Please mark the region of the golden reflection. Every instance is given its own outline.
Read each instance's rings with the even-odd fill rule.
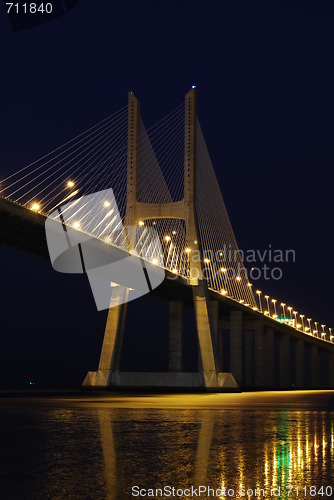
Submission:
[[[132,410],[131,417],[125,412],[118,420],[111,410],[99,409],[98,414],[106,480],[107,498],[115,498],[129,481],[137,481],[136,472],[146,485],[157,486],[161,483],[184,486],[209,484],[225,493],[219,497],[225,500],[229,488],[235,491],[234,498],[242,498],[247,490],[265,489],[265,498],[270,498],[270,488],[280,488],[282,492],[288,492],[290,486],[315,483],[320,484],[331,476],[332,461],[334,457],[334,423],[331,412],[270,410],[264,413],[256,409],[252,412],[235,409],[222,410],[218,409],[204,410],[195,407],[179,410],[155,409],[154,417],[140,409]],[[119,465],[128,462],[132,464],[131,474]],[[287,493],[282,493],[281,498],[287,498]],[[296,492],[289,498],[297,498]],[[112,429],[117,424],[117,430]]]

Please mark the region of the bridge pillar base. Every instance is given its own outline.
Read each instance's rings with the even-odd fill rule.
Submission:
[[[147,391],[154,390],[164,390],[195,391],[204,392],[208,391],[215,392],[234,391],[239,392],[239,388],[232,374],[226,372],[214,373],[208,380],[208,374],[201,373],[179,372],[116,372],[97,370],[99,371],[88,373],[82,385],[83,389],[98,389],[111,390],[115,389],[132,390],[139,389]]]

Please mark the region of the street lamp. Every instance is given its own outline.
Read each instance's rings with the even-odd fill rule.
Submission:
[[[302,329],[304,332],[304,318],[305,316],[304,315],[300,315],[300,317],[302,321]]]
[[[263,313],[263,311],[261,297],[262,292],[259,290],[257,290],[256,293],[258,295],[259,299],[260,312]]]
[[[275,316],[278,317],[277,315],[277,311],[276,306],[277,301],[276,299],[272,299],[272,301],[270,301],[274,304],[274,308]]]
[[[318,322],[314,322],[316,328],[315,328],[314,332],[318,338]]]
[[[311,324],[312,318],[307,318],[307,321],[309,326],[310,334],[312,333]]]
[[[290,315],[290,319],[292,322],[292,309],[294,309],[290,306],[286,309],[288,309]]]
[[[294,319],[294,325],[293,325],[296,329],[297,325],[297,316],[298,312],[297,311],[293,311]]]
[[[286,304],[285,303],[281,303],[281,306],[283,310],[283,318],[285,322],[285,308]]]
[[[270,311],[269,300],[269,296],[267,295],[265,295],[265,297],[267,305],[267,313],[270,317]]]
[[[323,324],[321,325],[322,329],[321,336],[322,338],[326,338],[325,326],[327,325]]]

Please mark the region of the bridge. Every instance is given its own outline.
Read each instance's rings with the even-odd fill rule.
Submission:
[[[45,232],[45,221],[69,201],[75,203],[90,194],[112,187],[125,230],[129,226],[154,228],[158,235],[162,250],[165,280],[153,293],[169,302],[169,372],[121,372],[120,362],[127,310],[126,302],[109,309],[98,370],[87,374],[83,386],[87,388],[150,388],[208,390],[326,387],[334,387],[334,336],[331,328],[297,311],[291,306],[253,289],[242,260],[199,123],[196,110],[196,87],[185,95],[185,102],[148,130],[141,119],[139,100],[130,92],[128,96],[128,105],[65,144],[2,180],[0,191],[0,243],[41,257],[49,259]],[[67,222],[73,230],[90,235],[102,249],[122,248],[119,229],[114,223],[106,200],[94,213],[89,204],[80,203]],[[191,373],[183,371],[184,307],[191,308],[194,314],[199,353],[198,371]],[[136,253],[136,243],[129,240],[125,253]]]

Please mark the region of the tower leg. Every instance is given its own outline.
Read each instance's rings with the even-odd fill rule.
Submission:
[[[194,306],[197,332],[200,351],[201,361],[205,384],[206,387],[218,387],[217,372],[217,359],[212,322],[210,317],[211,315],[210,306],[203,286],[200,284],[192,287],[193,293]]]
[[[88,373],[83,383],[83,387],[106,387],[110,385],[111,376],[112,372],[118,372],[120,369],[120,362],[127,306],[127,302],[123,302],[116,306],[109,309],[103,342],[98,369],[96,372],[88,372]]]

